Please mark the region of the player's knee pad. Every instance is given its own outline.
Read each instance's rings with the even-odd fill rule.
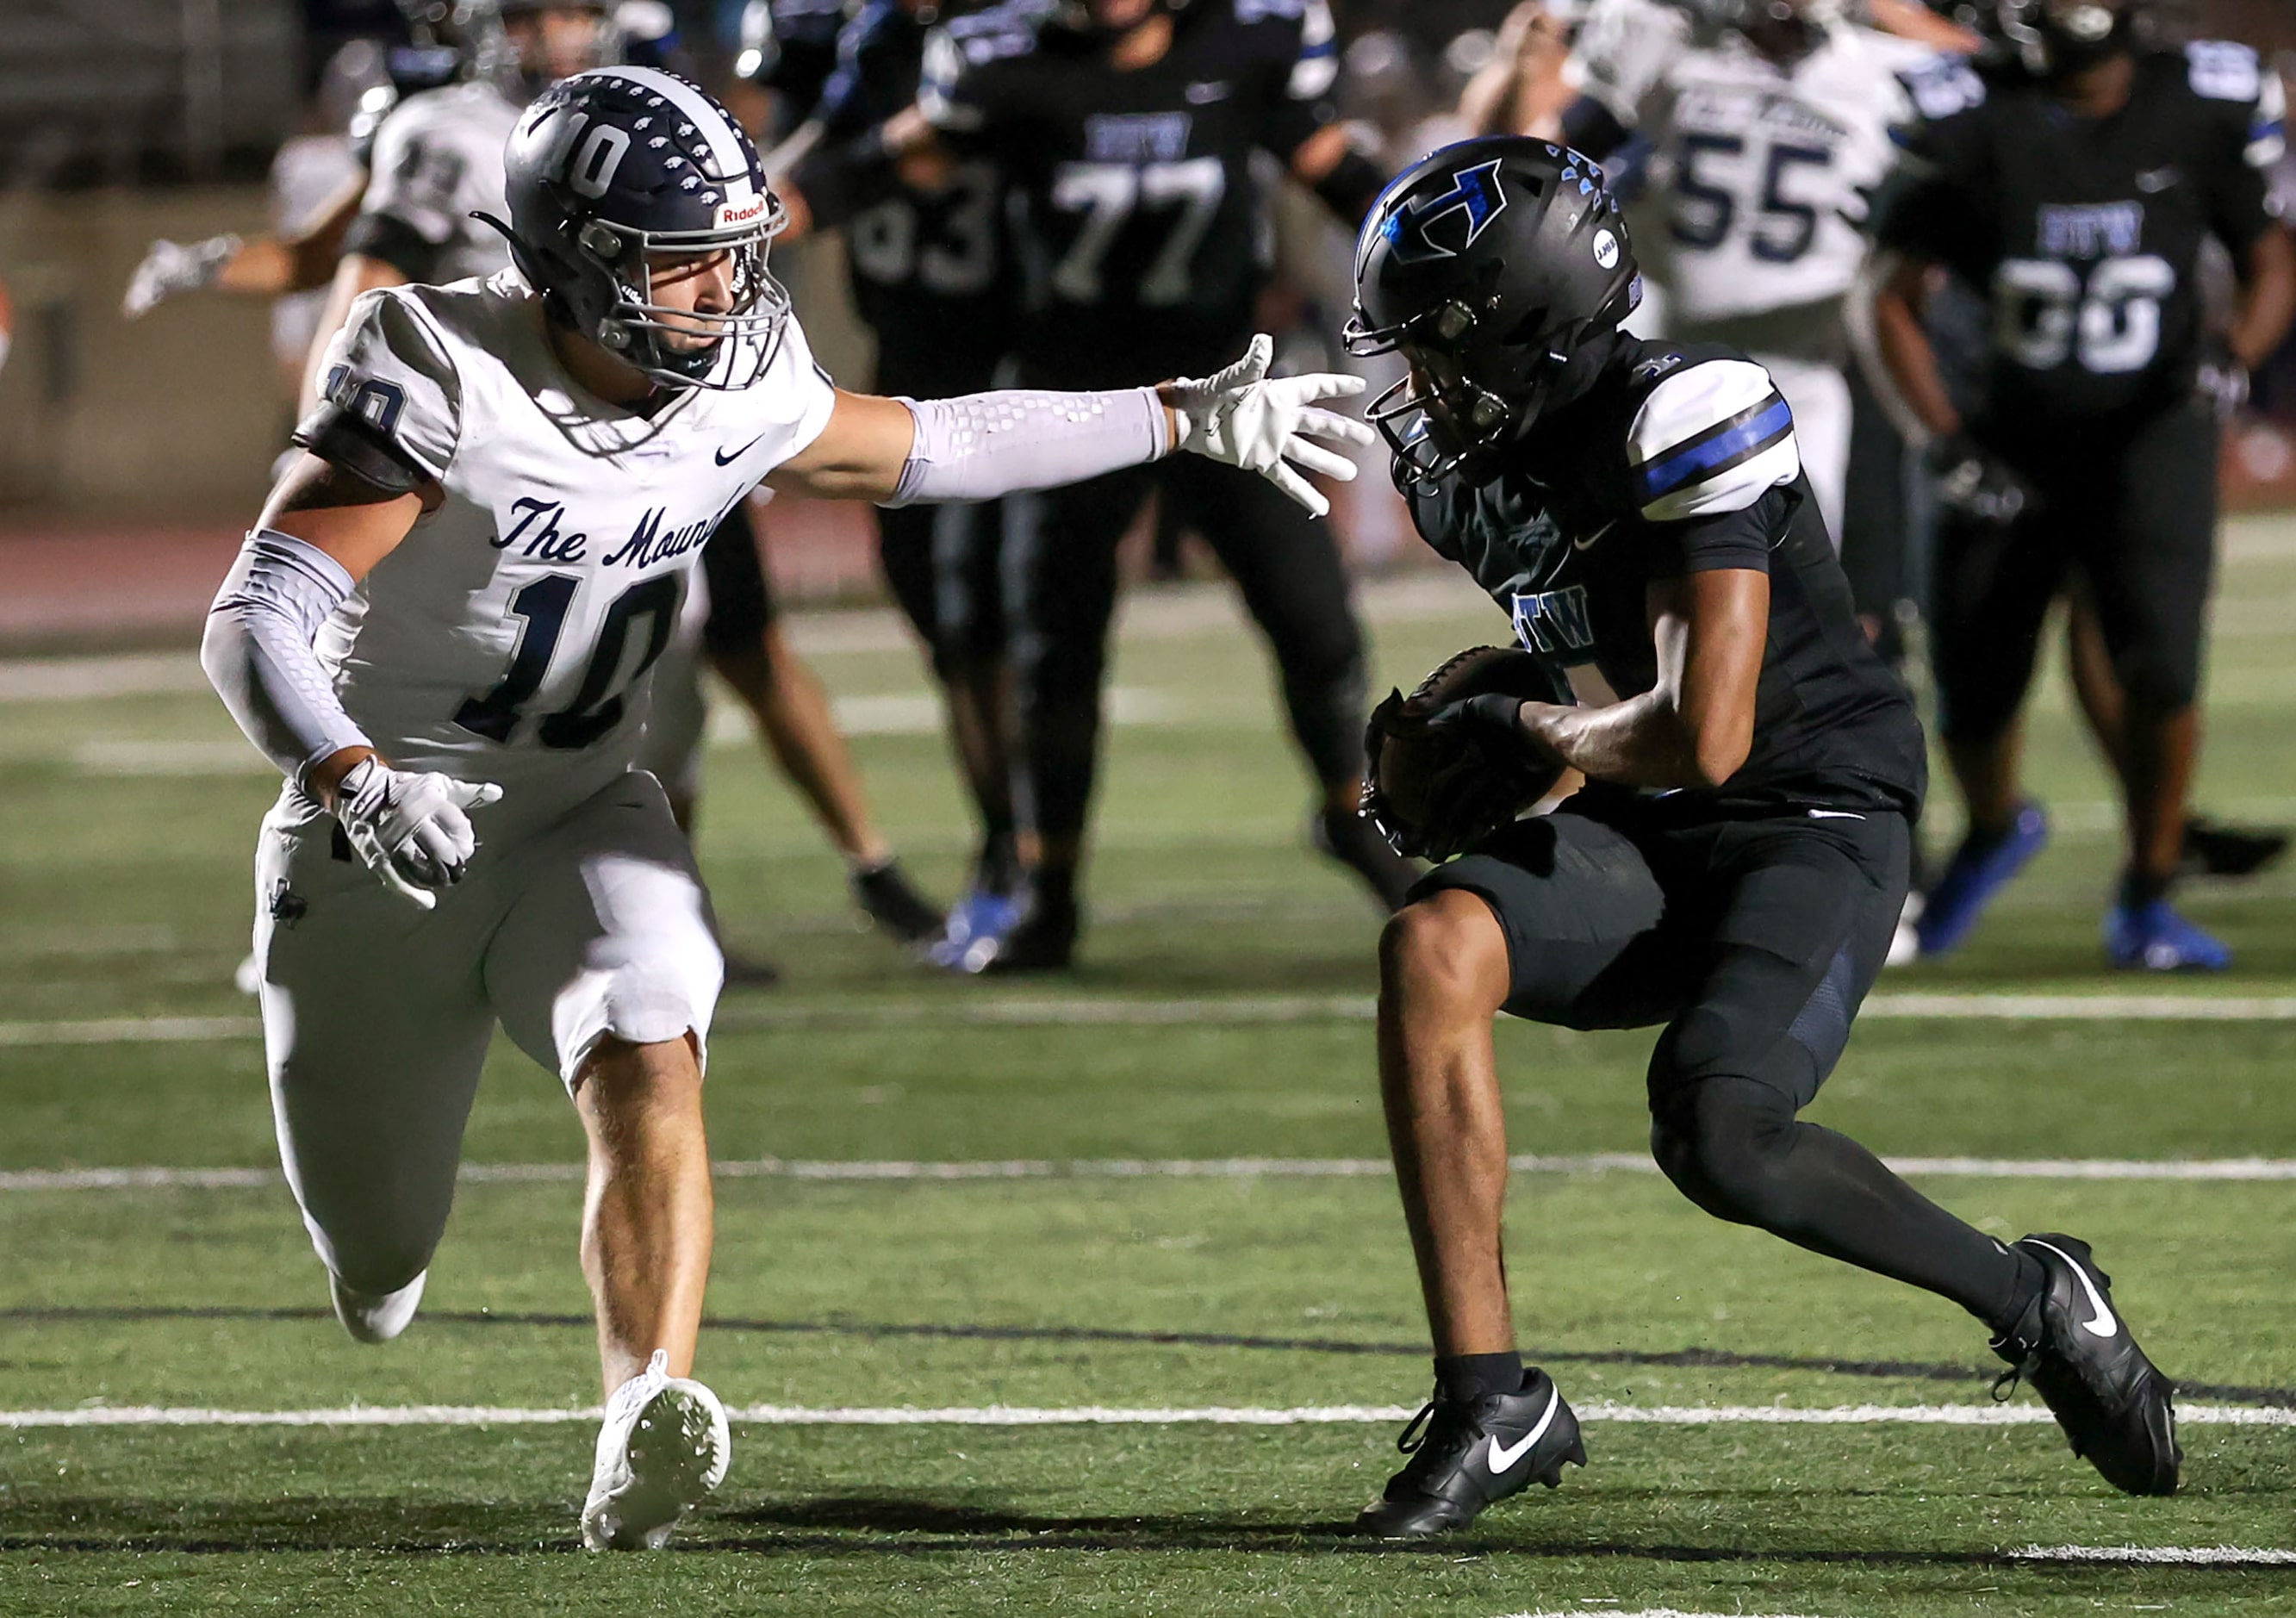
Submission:
[[[1652,1091],[1652,1151],[1660,1168],[1685,1195],[1709,1213],[1731,1221],[1765,1227],[1774,1224],[1781,1168],[1796,1121],[1792,1100],[1773,1086],[1742,1077],[1712,1077]]]

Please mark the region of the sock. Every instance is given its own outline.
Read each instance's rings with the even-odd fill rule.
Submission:
[[[1519,1351],[1508,1351],[1505,1352],[1436,1357],[1433,1362],[1437,1385],[1445,1398],[1464,1402],[1492,1394],[1517,1392],[1523,1384],[1525,1372]]]
[[[2132,909],[2140,908],[2153,901],[2166,897],[2170,885],[2168,880],[2144,877],[2133,870],[2124,872],[2120,886],[2120,901],[2123,907]]]
[[[1987,1321],[1995,1342],[2003,1342],[2017,1330],[2031,1305],[2046,1285],[2046,1270],[2038,1260],[2021,1249],[2009,1247],[2005,1249],[2017,1262],[2017,1272],[2003,1310]]]

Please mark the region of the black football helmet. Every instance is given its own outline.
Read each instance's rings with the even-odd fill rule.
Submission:
[[[1356,251],[1357,303],[1344,339],[1351,355],[1401,353],[1411,372],[1372,402],[1365,415],[1391,445],[1398,483],[1424,488],[1456,471],[1480,481],[1495,473],[1494,454],[1528,431],[1545,410],[1582,390],[1598,363],[1590,349],[1640,303],[1641,282],[1622,213],[1596,165],[1576,152],[1535,138],[1497,135],[1459,143],[1431,152],[1390,182],[1365,221]]]
[[[783,206],[768,187],[758,150],[731,113],[697,86],[656,69],[616,66],[579,73],[545,90],[523,113],[505,149],[510,223],[488,219],[507,236],[520,273],[543,298],[548,316],[667,386],[734,390],[753,384],[770,364],[791,312],[790,296],[767,271],[767,243],[787,221]],[[719,315],[675,310],[652,303],[651,273],[657,265],[722,251],[734,255],[735,308]]]
[[[1997,57],[2007,57],[2034,77],[2049,78],[2083,69],[2134,45],[2139,0],[1985,0],[1976,17],[1978,27]]]

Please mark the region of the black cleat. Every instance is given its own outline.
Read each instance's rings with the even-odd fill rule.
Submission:
[[[1376,901],[1390,914],[1403,908],[1414,883],[1423,874],[1418,864],[1392,849],[1374,822],[1353,810],[1337,811],[1319,809],[1310,821],[1309,836],[1315,849],[1351,869],[1370,888]]]
[[[2185,819],[2178,870],[2179,875],[2241,878],[2251,875],[2276,861],[2285,852],[2291,839],[2289,831],[2281,828],[2243,826],[2193,814]]]
[[[897,859],[889,858],[877,866],[852,871],[849,881],[856,906],[877,929],[904,946],[919,949],[941,938],[947,917],[912,885]]]
[[[1357,1532],[1388,1540],[1417,1539],[1466,1526],[1487,1507],[1538,1483],[1556,1487],[1566,1462],[1584,1466],[1587,1457],[1577,1418],[1546,1372],[1530,1368],[1520,1391],[1460,1402],[1438,1394],[1410,1423],[1398,1441],[1398,1449],[1413,1458],[1356,1521]]]
[[[2116,1488],[2134,1495],[2167,1496],[2176,1491],[2182,1457],[2174,1429],[2173,1385],[2147,1359],[2110,1302],[2110,1278],[2095,1265],[2087,1243],[2061,1234],[2027,1236],[2013,1245],[2043,1264],[2046,1283],[2017,1326],[1991,1346],[2013,1367],[1995,1383],[1994,1397],[2005,1400],[2020,1378],[2027,1379],[2047,1404],[2076,1454],[2085,1457]]]
[[[996,974],[1066,972],[1071,966],[1081,926],[1079,907],[1072,892],[1035,891],[1026,896],[1021,917],[991,953],[983,970]]]

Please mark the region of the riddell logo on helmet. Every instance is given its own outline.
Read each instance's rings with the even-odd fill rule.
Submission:
[[[764,216],[767,209],[767,197],[762,191],[746,202],[726,202],[719,205],[716,221],[717,227],[721,228],[750,222]]]

